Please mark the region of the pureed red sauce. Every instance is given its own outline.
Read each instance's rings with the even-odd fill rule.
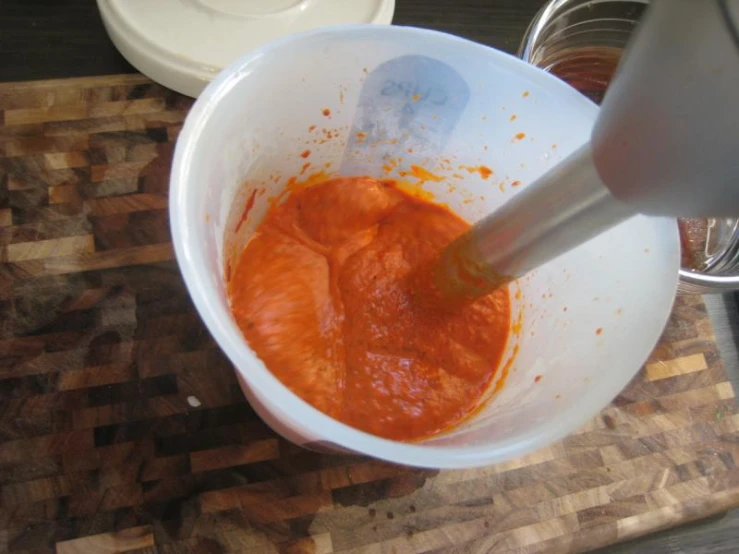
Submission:
[[[455,309],[438,309],[415,300],[409,276],[413,270],[430,262],[442,248],[468,229],[469,225],[447,209],[404,193],[392,182],[358,177],[334,179],[293,193],[283,205],[273,206],[240,256],[228,284],[233,316],[253,350],[288,388],[319,410],[356,428],[386,438],[409,441],[431,436],[460,422],[476,408],[500,364],[511,327],[510,301],[507,287]]]

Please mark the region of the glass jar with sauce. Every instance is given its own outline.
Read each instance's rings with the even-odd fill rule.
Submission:
[[[597,103],[601,102],[628,42],[648,4],[649,0],[550,0],[542,8],[529,25],[519,50],[521,58],[557,76]],[[739,290],[739,218],[715,219],[678,219],[682,251],[679,293],[716,293]]]

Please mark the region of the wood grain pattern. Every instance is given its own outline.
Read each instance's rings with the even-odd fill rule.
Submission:
[[[734,410],[734,392],[724,373],[703,302],[699,297],[680,297],[662,341],[640,375],[606,410],[572,436],[529,456],[492,467],[461,471],[426,471],[394,466],[356,456],[327,456],[304,451],[279,438],[262,423],[243,399],[231,367],[196,316],[173,259],[166,212],[167,180],[173,145],[191,102],[136,75],[0,86],[0,551],[17,552],[304,553],[581,552],[724,511],[739,504],[739,415]]]

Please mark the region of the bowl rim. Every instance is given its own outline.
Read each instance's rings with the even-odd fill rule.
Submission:
[[[447,447],[424,443],[405,443],[382,438],[353,428],[332,418],[313,407],[292,392],[275,377],[248,346],[229,313],[210,300],[213,293],[209,290],[205,259],[196,247],[188,225],[189,202],[187,185],[190,181],[190,169],[200,135],[219,102],[234,86],[236,82],[250,74],[249,67],[269,52],[295,47],[302,42],[327,37],[359,36],[386,37],[406,35],[443,43],[452,48],[460,48],[526,74],[533,81],[545,84],[549,90],[560,90],[559,94],[592,104],[589,100],[555,77],[514,56],[462,38],[436,31],[408,27],[365,24],[354,24],[327,27],[281,38],[244,55],[224,70],[203,92],[188,115],[176,145],[170,181],[169,204],[170,225],[176,258],[187,288],[200,315],[214,339],[233,364],[234,368],[270,412],[280,411],[286,421],[298,428],[320,429],[322,434],[343,448],[361,454],[408,466],[432,468],[457,469],[500,463],[550,445],[575,431],[608,405],[638,372],[649,354],[645,354],[643,362],[631,371],[624,371],[618,380],[605,386],[601,379],[585,397],[561,410],[557,416],[538,426],[533,430],[491,445]],[[660,319],[655,342],[667,322],[672,306],[672,301]],[[676,292],[678,281],[678,258],[673,282],[663,284]],[[678,242],[677,225],[673,220],[675,242]],[[290,411],[281,408],[290,405]]]

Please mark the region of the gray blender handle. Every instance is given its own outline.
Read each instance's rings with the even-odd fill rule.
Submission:
[[[640,213],[685,217],[739,216],[739,0],[654,0],[633,39],[603,102],[591,139],[593,161],[600,177],[613,195]]]

